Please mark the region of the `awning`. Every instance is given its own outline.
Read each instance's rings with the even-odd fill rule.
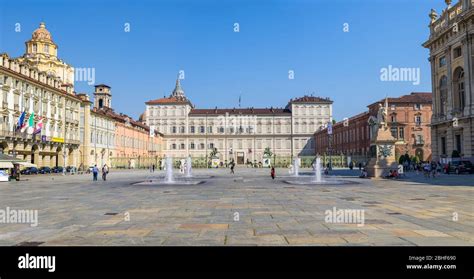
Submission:
[[[25,167],[37,167],[37,165],[27,162],[17,162],[15,163]]]
[[[13,168],[13,164],[10,162],[4,162],[0,161],[0,169]]]

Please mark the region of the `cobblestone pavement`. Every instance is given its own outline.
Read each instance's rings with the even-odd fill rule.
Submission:
[[[268,169],[255,169],[237,168],[235,175],[230,175],[226,169],[193,171],[196,176],[203,176],[205,183],[198,185],[132,185],[165,174],[157,172],[153,175],[144,170],[124,171],[112,171],[107,181],[93,182],[89,175],[53,175],[23,176],[27,181],[0,183],[0,210],[23,209],[38,210],[39,225],[21,224],[0,223],[0,246],[17,245],[199,245],[328,245],[341,246],[360,245],[410,245],[434,246],[443,245],[474,245],[474,175],[445,175],[431,180],[413,173],[403,180],[372,180],[355,178],[357,171],[339,170],[333,171],[340,179],[358,182],[354,184],[326,186],[322,185],[292,185],[284,182],[291,178],[278,176],[287,174],[287,170],[277,169],[277,177],[274,181],[270,178]],[[328,222],[326,210],[364,210],[364,224]]]

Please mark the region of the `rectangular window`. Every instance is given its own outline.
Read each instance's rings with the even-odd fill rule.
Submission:
[[[439,58],[439,67],[443,67],[446,66],[446,58],[447,57],[443,56]]]
[[[445,137],[441,137],[441,153],[442,155],[446,155],[446,139]]]
[[[459,153],[462,153],[461,135],[456,135],[455,137],[456,149]]]
[[[195,126],[191,126],[190,128],[190,130],[191,128],[190,133],[195,133]]]
[[[200,126],[200,133],[205,133],[205,127],[204,126]]]
[[[422,121],[422,120],[421,116],[415,116],[415,123],[417,126],[421,125]]]
[[[399,129],[399,139],[404,139],[404,129],[405,128],[401,127]]]
[[[398,138],[397,137],[398,130],[397,127],[392,127],[391,130],[391,134],[394,138]]]
[[[458,47],[453,50],[453,55],[454,59],[462,56],[462,48],[460,47]]]

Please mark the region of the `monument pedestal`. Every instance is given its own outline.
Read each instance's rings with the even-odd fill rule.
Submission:
[[[370,149],[371,158],[366,167],[367,173],[369,177],[375,177],[377,178],[385,176],[389,174],[390,170],[396,170],[398,166],[398,163],[395,156],[395,145],[396,139],[392,136],[390,131],[387,126],[383,126],[378,129],[375,137],[372,141]]]

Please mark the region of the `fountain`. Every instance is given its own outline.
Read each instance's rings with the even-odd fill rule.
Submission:
[[[321,173],[321,161],[320,157],[317,157],[315,164],[315,181],[316,183],[320,183],[322,182]]]
[[[321,158],[317,157],[314,163],[314,172],[304,172],[300,173],[299,167],[297,158],[294,161],[294,170],[292,175],[287,180],[283,180],[283,182],[293,185],[324,186],[354,185],[361,184],[358,182],[350,180],[340,179],[344,177],[332,176],[333,177],[328,176],[322,177],[322,169]]]
[[[173,173],[173,157],[167,156],[164,161],[165,175],[160,177],[154,176],[149,177],[144,181],[135,183],[132,185],[196,185],[204,183],[205,181],[197,179],[192,179],[198,177],[193,177],[191,173],[192,166],[191,165],[191,157],[187,157],[186,168],[186,172],[184,176],[175,177]]]
[[[294,160],[293,171],[293,175],[297,177],[299,176],[299,167],[298,158],[295,158]]]
[[[166,157],[166,171],[165,178],[164,182],[167,183],[172,183],[174,182],[173,173],[173,162],[172,157]]]
[[[187,159],[186,164],[186,177],[192,177],[192,161],[190,155]]]

